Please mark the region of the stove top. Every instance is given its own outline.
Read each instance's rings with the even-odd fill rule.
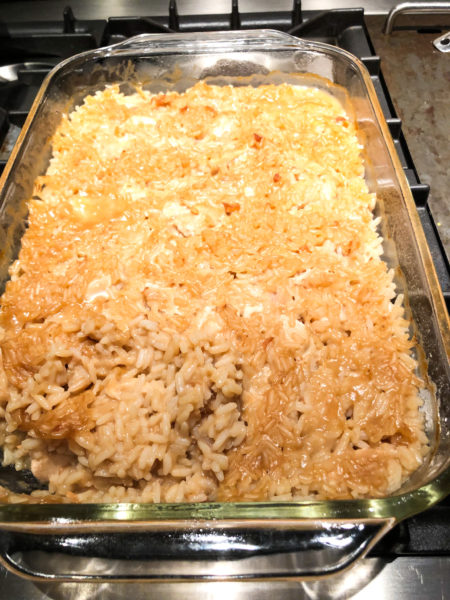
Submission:
[[[77,19],[75,8],[66,7],[61,13],[32,23],[15,21],[0,21],[0,172],[4,167],[40,85],[51,68],[63,59],[77,53],[118,42],[140,33],[180,32],[269,28],[281,30],[303,38],[337,45],[359,57],[368,69],[412,192],[435,263],[447,305],[450,303],[450,276],[449,267],[428,204],[429,186],[420,182],[402,132],[402,124],[396,113],[380,68],[380,58],[375,54],[365,22],[363,9],[335,9],[324,11],[304,11],[300,0],[295,0],[290,11],[240,13],[237,0],[231,1],[231,11],[227,14],[180,15],[175,0],[170,0],[166,14],[144,17],[112,17],[101,19]],[[404,521],[379,542],[362,564],[367,571],[383,568],[388,582],[406,576],[409,567],[431,556],[436,558],[432,564],[441,566],[440,584],[446,581],[450,590],[450,556],[450,498],[440,504],[417,516]],[[37,588],[30,592],[32,584],[23,582],[0,567],[0,590],[8,591],[8,597],[45,598]],[[348,586],[344,595],[338,596],[336,580],[332,591],[329,583],[317,588],[311,583],[301,588],[296,587],[295,597],[350,597]],[[222,584],[212,592],[211,597],[217,598],[228,589],[233,597],[241,597],[232,592],[238,584]],[[57,597],[80,597],[76,589],[60,585]],[[254,587],[255,597],[262,598],[267,588]],[[194,588],[190,584],[183,593],[188,596]],[[118,586],[112,597],[123,597]],[[100,583],[92,593],[102,593]],[[157,597],[164,597],[156,588],[152,587]],[[245,584],[247,598],[252,588]]]

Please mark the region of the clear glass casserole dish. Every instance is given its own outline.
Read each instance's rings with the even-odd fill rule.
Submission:
[[[0,545],[3,564],[23,576],[66,581],[93,580],[156,580],[160,581],[305,578],[329,575],[345,568],[368,551],[379,538],[401,520],[432,505],[450,492],[450,372],[449,363],[450,337],[449,320],[431,258],[407,182],[385,122],[370,77],[364,66],[347,52],[324,44],[308,42],[277,32],[264,30],[234,33],[142,35],[117,45],[75,56],[58,65],[43,83],[0,182],[1,208],[1,271],[2,291],[7,280],[9,264],[17,257],[27,220],[26,203],[31,194],[34,181],[48,166],[51,138],[63,114],[70,112],[88,95],[113,83],[119,83],[123,92],[132,94],[134,82],[153,92],[172,90],[183,91],[201,79],[216,84],[254,85],[283,82],[320,87],[337,96],[354,113],[363,145],[369,191],[377,193],[378,203],[375,212],[382,217],[385,259],[397,272],[397,290],[405,293],[413,333],[418,341],[418,360],[428,388],[424,398],[426,428],[432,451],[429,459],[392,497],[365,500],[192,504],[0,504]],[[22,473],[2,469],[0,483],[16,491],[29,491]],[[51,566],[46,556],[53,552]]]

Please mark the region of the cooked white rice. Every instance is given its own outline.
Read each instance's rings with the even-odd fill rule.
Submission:
[[[155,502],[373,497],[391,494],[421,464],[427,451],[415,367],[400,295],[395,297],[393,274],[381,259],[381,241],[372,212],[376,198],[367,191],[355,125],[335,98],[318,89],[289,86],[219,87],[199,83],[184,93],[122,95],[115,86],[93,95],[62,121],[53,139],[53,158],[46,174],[38,179],[29,206],[29,226],[1,303],[0,436],[6,464],[31,469],[37,478],[48,482],[50,494],[64,501],[132,501]]]

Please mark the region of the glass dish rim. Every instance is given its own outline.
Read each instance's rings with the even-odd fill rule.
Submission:
[[[220,503],[216,502],[194,503],[81,503],[77,504],[65,503],[35,503],[0,504],[0,527],[22,523],[36,523],[70,525],[70,523],[87,523],[91,525],[112,521],[124,523],[143,522],[193,522],[212,521],[220,526],[220,522],[241,521],[282,521],[293,520],[313,522],[321,521],[362,520],[386,520],[394,518],[398,522],[424,510],[443,499],[450,491],[450,469],[448,468],[431,482],[411,491],[387,497],[368,499],[272,501]]]

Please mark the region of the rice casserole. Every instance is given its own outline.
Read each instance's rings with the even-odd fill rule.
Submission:
[[[64,502],[179,502],[365,498],[385,496],[395,491],[421,465],[429,449],[420,406],[420,386],[401,295],[396,293],[392,272],[382,259],[382,241],[373,212],[377,198],[368,191],[355,122],[336,98],[317,88],[290,85],[216,86],[200,82],[183,93],[152,94],[141,89],[127,96],[114,85],[93,95],[63,119],[53,138],[51,166],[37,181],[29,206],[29,225],[1,302],[0,435],[5,464],[30,469],[39,480],[48,481],[49,491],[33,492],[35,502],[51,497]],[[4,492],[3,500],[23,501]]]

